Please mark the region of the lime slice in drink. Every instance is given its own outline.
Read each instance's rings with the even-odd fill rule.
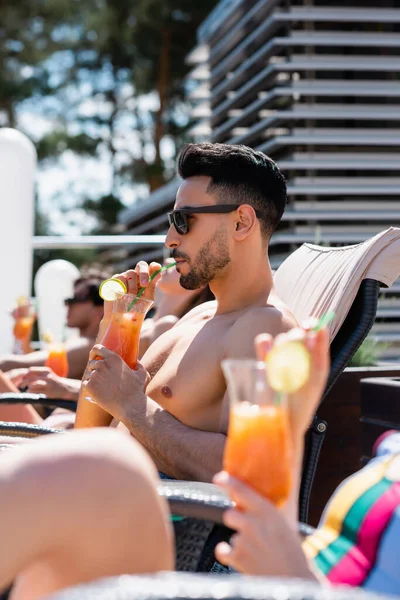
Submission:
[[[42,341],[48,344],[50,344],[53,342],[54,338],[53,334],[49,331],[45,331],[42,335]]]
[[[102,299],[106,301],[115,301],[118,297],[127,293],[127,288],[124,282],[117,278],[113,278],[105,280],[101,284],[99,290],[99,294]]]
[[[291,340],[274,346],[265,359],[267,380],[271,388],[277,392],[291,394],[301,389],[305,384],[309,378],[311,367],[311,360],[309,352],[301,341],[297,340]]]
[[[25,296],[18,296],[17,300],[16,301],[17,306],[20,307],[24,306],[24,305],[28,304],[28,298]]]

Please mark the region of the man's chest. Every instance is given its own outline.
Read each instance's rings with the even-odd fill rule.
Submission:
[[[220,366],[223,353],[224,328],[211,321],[188,323],[174,328],[159,338],[146,353],[142,362],[152,378],[145,393],[183,422],[189,425],[199,427],[208,426],[210,411],[218,410],[225,391],[225,381]]]

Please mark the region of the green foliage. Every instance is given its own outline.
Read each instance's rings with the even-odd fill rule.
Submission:
[[[189,67],[185,62],[186,55],[195,45],[197,27],[215,6],[217,0],[106,0],[19,0],[13,3],[0,1],[0,124],[23,129],[20,116],[27,104],[52,127],[40,133],[33,126],[33,136],[41,163],[61,164],[66,153],[87,157],[107,159],[112,171],[110,189],[88,198],[86,191],[76,201],[76,207],[82,206],[98,219],[95,232],[109,232],[122,205],[121,190],[143,183],[154,189],[173,176],[171,158],[166,159],[162,152],[162,141],[167,138],[175,155],[186,139],[189,123],[184,84]],[[36,231],[49,230],[49,224],[43,215],[37,215]],[[31,135],[28,127],[24,132]]]
[[[380,358],[387,348],[388,349],[391,345],[378,342],[373,336],[368,336],[359,348],[351,360],[349,364],[350,367],[363,367],[376,366]]]
[[[73,30],[79,22],[82,4],[79,0],[20,0],[14,3],[0,2],[0,110],[4,111],[8,119],[8,125],[16,126],[16,111],[18,104],[33,96],[43,96],[53,92],[57,87],[55,83],[51,81],[51,73],[47,62],[55,53],[71,49],[77,40]]]
[[[80,133],[76,135],[69,135],[67,130],[56,130],[46,135],[45,135],[37,142],[36,147],[39,160],[50,159],[55,159],[62,155],[67,149],[81,156],[85,155],[92,156],[96,153],[100,140],[92,137],[84,133]]]
[[[169,52],[168,65],[168,100],[183,98],[183,79],[188,70],[184,57],[194,48],[196,36],[196,30],[203,20],[209,14],[216,4],[216,0],[203,0],[199,2],[184,0],[137,0],[135,13],[137,21],[136,41],[138,60],[135,71],[137,88],[140,93],[147,93],[155,89],[160,76],[160,60],[163,52]]]
[[[96,234],[104,234],[109,232],[110,228],[117,223],[118,212],[124,208],[124,206],[120,200],[111,194],[103,197],[95,201],[88,199],[84,201],[83,208],[90,214],[95,215],[99,223],[98,227],[92,232]]]
[[[50,230],[47,216],[40,211],[38,205],[38,199],[36,195],[35,200],[35,204],[34,227],[34,235],[39,236],[49,235]]]

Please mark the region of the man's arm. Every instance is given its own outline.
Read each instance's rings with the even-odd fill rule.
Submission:
[[[156,464],[159,471],[179,479],[210,482],[215,473],[222,469],[222,461],[226,437],[224,434],[203,431],[186,426],[161,407],[149,397],[145,397],[146,411],[138,411],[136,406],[129,403],[122,421],[135,438],[144,446]]]
[[[10,404],[2,404],[0,407],[0,420],[10,422],[20,422],[34,424],[40,424],[42,421],[41,417],[31,405],[17,404],[16,405]],[[18,388],[8,378],[5,374],[0,371],[0,393],[18,393]]]
[[[78,338],[80,339],[69,340],[66,344],[69,367],[69,376],[73,379],[80,379],[83,374],[93,342],[86,338]],[[47,351],[37,351],[23,355],[8,355],[0,359],[0,369],[4,372],[19,368],[24,368],[44,366],[46,360],[48,355]]]
[[[12,354],[4,356],[0,359],[0,369],[4,372],[19,368],[28,368],[32,366],[43,366],[45,361],[47,357],[47,352],[43,351],[38,351],[23,355],[14,355]]]

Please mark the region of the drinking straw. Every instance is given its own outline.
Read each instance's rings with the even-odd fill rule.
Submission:
[[[318,320],[314,327],[312,329],[313,332],[317,332],[325,327],[332,321],[335,316],[335,312],[333,311],[328,311],[328,312],[321,316]]]
[[[164,271],[172,267],[176,266],[177,262],[174,262],[164,266],[160,269],[156,271],[151,275],[149,279],[149,283],[153,282],[152,281],[159,273]],[[127,311],[128,309],[128,313],[136,303],[139,298],[141,297],[144,292],[146,288],[142,287],[138,292],[136,296],[129,305]]]

